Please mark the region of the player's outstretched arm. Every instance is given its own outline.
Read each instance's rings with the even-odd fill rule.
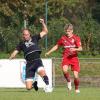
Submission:
[[[40,23],[42,24],[42,31],[40,33],[41,38],[45,36],[46,34],[47,36],[48,31],[47,27],[44,21],[44,19],[40,19]]]
[[[79,48],[70,48],[71,51],[82,51],[82,46],[77,47]]]
[[[76,51],[82,51],[82,46],[79,46]]]
[[[10,60],[14,58],[15,58],[19,51],[18,50],[14,50],[11,54],[9,58]]]
[[[58,45],[55,45],[54,47],[50,49],[46,54],[45,52],[45,56],[51,55],[50,54],[58,49]]]

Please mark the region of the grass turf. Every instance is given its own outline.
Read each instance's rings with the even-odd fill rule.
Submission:
[[[70,92],[67,91],[66,88],[60,87],[62,88],[55,88],[53,92],[51,93],[46,93],[42,90],[41,89],[37,92],[33,91],[35,90],[28,91],[25,89],[6,89],[0,88],[0,100],[100,100],[100,88],[83,88],[79,89],[81,90],[81,93],[80,94],[76,94],[74,91],[74,89]]]

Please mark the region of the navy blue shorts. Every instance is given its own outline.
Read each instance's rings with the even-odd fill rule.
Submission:
[[[34,78],[35,74],[36,73],[38,68],[41,67],[43,67],[43,64],[41,59],[36,59],[36,60],[29,62],[27,62],[26,67],[26,79],[30,78]]]

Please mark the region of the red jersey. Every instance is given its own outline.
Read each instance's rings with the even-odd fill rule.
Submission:
[[[72,56],[77,56],[77,51],[71,51],[70,48],[76,48],[80,46],[81,46],[81,42],[80,37],[74,34],[72,34],[74,35],[70,38],[65,35],[64,35],[59,39],[57,43],[58,45],[63,47],[64,48],[63,55],[63,56],[70,57],[68,56],[74,57]]]

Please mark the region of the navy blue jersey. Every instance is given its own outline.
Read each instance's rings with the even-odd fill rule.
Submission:
[[[28,41],[22,41],[17,45],[16,50],[21,51],[21,49],[24,53],[25,60],[28,56],[29,59],[30,56],[29,55],[33,54],[31,55],[33,55],[34,52],[34,54],[38,52],[40,55],[41,50],[38,45],[39,40],[41,39],[40,34],[32,36],[32,38]]]

